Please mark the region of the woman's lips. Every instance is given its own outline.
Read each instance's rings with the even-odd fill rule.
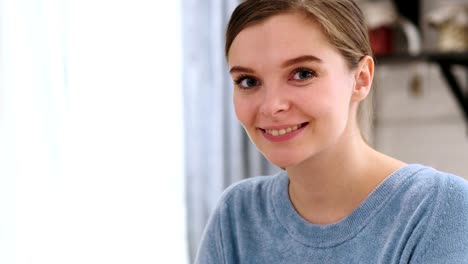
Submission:
[[[294,137],[303,131],[305,127],[310,123],[307,122],[296,125],[279,127],[271,128],[259,128],[262,132],[263,136],[268,140],[270,141],[277,142],[286,141]]]

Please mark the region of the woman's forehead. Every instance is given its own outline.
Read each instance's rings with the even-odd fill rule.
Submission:
[[[310,19],[299,13],[285,13],[287,14],[276,15],[260,23],[248,27],[244,29],[237,35],[232,44],[228,56],[228,61],[230,65],[235,64],[251,64],[251,62],[257,62],[260,60],[268,60],[264,63],[281,63],[286,60],[306,55],[315,56],[319,58],[321,54],[336,52],[333,46],[331,45],[318,24]]]

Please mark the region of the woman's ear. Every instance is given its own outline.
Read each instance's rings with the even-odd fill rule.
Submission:
[[[369,93],[371,88],[374,74],[374,61],[371,56],[365,55],[360,61],[357,68],[356,68],[354,77],[355,79],[355,85],[354,85],[352,98],[356,101],[361,101],[365,99]]]

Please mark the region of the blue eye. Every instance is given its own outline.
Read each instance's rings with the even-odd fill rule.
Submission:
[[[300,81],[309,79],[313,77],[314,77],[314,72],[309,70],[304,69],[300,69],[296,71],[292,78],[294,80],[298,80]]]
[[[234,81],[236,85],[240,87],[242,89],[249,89],[251,88],[259,85],[259,81],[254,78],[247,76],[241,76]]]

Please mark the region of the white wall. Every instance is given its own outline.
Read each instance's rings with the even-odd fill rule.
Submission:
[[[418,66],[421,74],[422,88],[421,94],[415,95],[411,89],[411,81],[414,77],[413,66],[393,64],[377,66],[375,85],[376,92],[375,97],[376,123],[374,133],[374,142],[376,147],[383,152],[409,163],[420,163],[463,176],[468,178],[468,124],[465,123],[461,113],[450,91],[442,77],[437,65],[423,63]],[[458,77],[463,77],[463,68],[459,73]]]

